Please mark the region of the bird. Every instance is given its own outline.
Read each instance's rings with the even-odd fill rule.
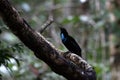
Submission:
[[[81,57],[82,57],[81,52],[81,48],[80,47],[73,37],[70,36],[65,28],[59,27],[61,32],[60,33],[60,37],[62,41],[62,42],[67,49],[71,52],[76,54]]]

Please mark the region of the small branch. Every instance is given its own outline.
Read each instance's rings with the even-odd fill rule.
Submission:
[[[54,16],[50,15],[47,21],[41,26],[42,28],[39,32],[42,34],[46,28],[52,24],[53,22],[53,17]]]

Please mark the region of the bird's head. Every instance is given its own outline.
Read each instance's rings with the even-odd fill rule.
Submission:
[[[68,33],[65,28],[60,27],[61,34],[62,32],[64,35],[68,35]]]
[[[60,36],[62,40],[62,41],[66,41],[66,39],[68,35],[67,31],[63,28],[61,26],[60,28],[60,32],[61,30]]]

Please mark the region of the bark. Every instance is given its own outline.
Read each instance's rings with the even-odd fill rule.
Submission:
[[[36,57],[42,60],[49,65],[49,66],[52,70],[58,74],[62,75],[63,76],[67,79],[70,80],[96,80],[96,77],[95,72],[91,66],[85,61],[81,58],[77,56],[78,57],[71,56],[73,55],[69,56],[69,52],[67,53],[68,55],[62,56],[64,55],[61,55],[66,53],[64,52],[62,52],[57,49],[50,43],[40,34],[39,34],[28,25],[26,21],[22,18],[20,16],[14,7],[13,8],[8,0],[0,0],[0,14],[2,18],[5,23],[16,36],[30,49],[33,51]],[[78,61],[76,64],[74,61],[74,59]],[[66,56],[68,57],[66,58],[65,56]],[[70,60],[71,59],[73,60]]]

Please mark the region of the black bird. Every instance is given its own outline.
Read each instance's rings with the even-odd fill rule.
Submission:
[[[62,42],[69,51],[78,55],[81,57],[82,56],[81,53],[81,49],[77,43],[68,33],[65,29],[60,27],[61,32],[60,35]]]

